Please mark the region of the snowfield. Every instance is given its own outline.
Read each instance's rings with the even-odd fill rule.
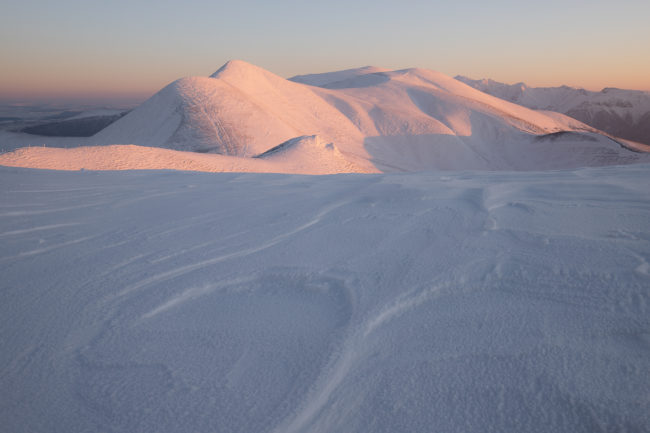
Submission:
[[[639,432],[650,431],[650,165],[636,165],[541,172],[445,172],[320,176],[276,174],[212,174],[171,171],[69,172],[0,167],[0,345],[0,423],[6,432],[510,432]],[[311,137],[267,155],[268,161],[299,148],[321,149],[318,139]]]

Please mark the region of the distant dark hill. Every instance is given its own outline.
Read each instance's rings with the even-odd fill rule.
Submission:
[[[24,128],[22,132],[34,135],[57,137],[91,137],[108,126],[121,118],[129,112],[127,111],[118,114],[86,117],[75,119],[70,119],[45,123]]]

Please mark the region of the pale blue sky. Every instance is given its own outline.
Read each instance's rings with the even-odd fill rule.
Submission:
[[[290,0],[264,1],[246,0],[234,2],[169,1],[23,0],[2,0],[0,11],[0,97],[123,94],[148,95],[181,76],[210,74],[230,58],[243,59],[283,76],[373,65],[390,68],[419,67],[434,69],[450,75],[461,74],[476,78],[490,77],[505,82],[524,81],[532,85],[575,85],[597,90],[605,86],[650,89],[650,1],[546,1],[542,2],[492,1],[439,2],[378,0],[313,2]]]

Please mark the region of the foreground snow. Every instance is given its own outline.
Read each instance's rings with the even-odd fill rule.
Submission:
[[[0,306],[0,418],[4,431],[19,432],[179,432],[420,432],[647,431],[650,427],[650,317],[648,310],[650,299],[650,166],[642,165],[559,172],[482,174],[454,173],[312,177],[282,175],[161,172],[49,172],[0,167],[0,288],[4,298]]]

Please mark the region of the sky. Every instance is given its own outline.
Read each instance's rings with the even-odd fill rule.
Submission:
[[[650,90],[650,1],[476,1],[448,2],[405,0],[339,0],[317,1],[279,0],[200,1],[132,0],[1,0],[0,5],[0,100],[73,99],[142,100],[179,77],[210,74],[231,58],[245,60],[284,77],[371,65],[394,69],[413,67],[433,69],[453,76],[459,74],[474,78],[490,78],[507,83],[524,82],[532,86],[555,86],[563,84],[595,90],[610,87]]]

